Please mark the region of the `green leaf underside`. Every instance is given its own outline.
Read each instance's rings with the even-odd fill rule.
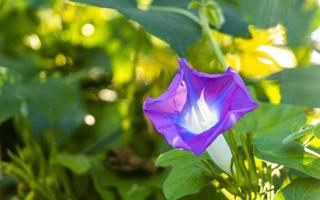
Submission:
[[[260,28],[267,28],[278,24],[282,24],[286,27],[287,31],[288,41],[289,46],[298,46],[304,42],[309,38],[305,37],[311,32],[310,27],[312,24],[312,19],[316,14],[317,8],[308,9],[305,5],[306,2],[303,0],[261,0],[257,1],[247,0],[239,0],[238,3],[240,12],[243,19],[249,23],[254,25]]]
[[[222,2],[218,2],[223,12],[224,18],[225,18],[225,22],[219,30],[221,32],[229,34],[234,36],[245,37],[245,38],[250,37],[250,34],[248,28],[248,23],[247,23],[241,19],[240,12],[236,9],[231,6],[227,4]],[[188,5],[190,1],[191,0],[181,0],[177,1],[167,0],[154,0],[152,4],[152,5],[161,6],[169,6],[181,8],[187,10],[188,10]],[[196,11],[192,12],[196,15]]]
[[[199,25],[190,19],[186,17],[179,14],[166,12],[154,11],[147,11],[141,10],[136,7],[135,1],[125,0],[110,0],[106,1],[100,0],[76,0],[75,2],[90,4],[96,6],[115,9],[124,15],[133,20],[137,22],[144,27],[147,31],[153,35],[162,39],[170,45],[176,52],[182,56],[186,56],[188,46],[194,43],[200,38],[201,34],[201,29]]]
[[[313,107],[320,107],[320,78],[319,80],[320,74],[320,68],[317,66],[313,66],[315,67],[303,68],[302,67],[293,69],[285,70],[270,77],[270,79],[279,81],[281,90],[282,101],[283,103],[298,104]]]
[[[170,45],[172,49],[176,51],[181,56],[187,57],[187,48],[201,38],[201,26],[190,18],[175,12],[164,12],[159,10],[153,9],[147,11],[138,9],[136,5],[135,1],[125,0],[110,0],[106,1],[98,0],[75,0],[75,2],[88,4],[100,7],[116,9],[121,13],[131,19],[137,22],[144,27],[144,29],[153,35],[162,39]],[[230,6],[223,4],[222,9],[225,14],[226,22],[222,27],[220,31],[237,36],[249,37],[248,24],[241,20],[238,13]],[[181,9],[185,12],[192,14],[187,8],[189,1],[187,0],[175,1],[157,0],[153,2],[152,6],[161,7],[177,8]]]

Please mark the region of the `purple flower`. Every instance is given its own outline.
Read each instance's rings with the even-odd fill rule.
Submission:
[[[169,144],[174,147],[192,151],[198,156],[221,134],[234,126],[239,119],[245,114],[255,109],[257,105],[252,98],[240,76],[229,67],[224,74],[208,74],[199,72],[191,68],[185,59],[181,58],[178,62],[180,66],[178,72],[175,76],[166,92],[157,98],[153,99],[149,97],[145,100],[143,107],[144,113],[151,121],[159,133],[163,135]]]

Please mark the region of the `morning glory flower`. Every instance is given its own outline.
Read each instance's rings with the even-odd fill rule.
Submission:
[[[220,144],[227,145],[222,135],[218,137],[219,135],[233,127],[240,118],[247,113],[255,109],[257,105],[252,98],[240,76],[229,67],[224,74],[208,74],[199,72],[191,68],[185,59],[182,58],[178,60],[180,68],[166,91],[162,95],[157,98],[153,99],[149,97],[145,100],[143,107],[144,112],[147,117],[153,124],[158,132],[163,135],[169,144],[173,147],[192,151],[198,156],[209,147],[218,150],[216,146],[210,146],[216,138]],[[231,155],[229,148],[229,155]]]

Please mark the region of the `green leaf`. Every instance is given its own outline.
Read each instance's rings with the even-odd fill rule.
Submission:
[[[320,124],[316,125],[315,129],[313,130],[313,134],[318,138],[320,138],[320,125],[318,125]]]
[[[71,83],[65,79],[60,78],[58,79],[49,79],[44,82],[36,81],[31,85],[28,86],[33,88],[33,92],[29,94],[30,90],[26,89],[27,94],[25,94],[28,103],[36,107],[41,111],[51,118],[49,119],[54,121],[58,120],[60,116],[65,113],[65,111],[71,107],[76,102],[79,97],[78,91],[76,85]]]
[[[278,192],[276,193],[275,200],[320,200],[320,181],[310,178],[300,178],[295,180],[285,187]]]
[[[145,28],[145,30],[149,32],[155,36],[160,38],[167,42],[177,53],[183,56],[186,56],[186,52],[189,45],[197,41],[201,35],[201,29],[199,25],[191,19],[180,14],[170,12],[156,11],[147,11],[141,10],[137,8],[136,1],[128,0],[75,0],[75,2],[84,3],[107,8],[112,8],[117,10],[129,18],[137,22]]]
[[[225,21],[220,30],[218,31],[225,33],[235,36],[240,37],[249,38],[250,36],[250,34],[248,28],[249,24],[245,21],[241,19],[241,16],[239,11],[228,4],[220,3],[221,8],[224,15]]]
[[[236,127],[237,132],[251,132],[254,134],[254,138],[260,138],[271,137],[276,138],[283,139],[289,135],[294,127],[297,127],[305,124],[306,116],[302,109],[302,108],[296,106],[283,104],[279,105],[274,105],[266,103],[259,103],[258,108],[254,111],[248,114],[240,120]]]
[[[320,78],[319,80],[320,74],[320,68],[317,66],[307,68],[297,68],[293,69],[285,70],[270,77],[270,79],[279,81],[281,90],[282,101],[283,103],[298,104],[313,107],[320,107]]]
[[[243,37],[248,38],[250,35],[248,28],[248,23],[247,23],[241,19],[239,11],[228,4],[222,2],[218,2],[222,10],[222,12],[224,16],[225,22],[219,30],[221,32],[240,37]],[[177,1],[167,0],[154,0],[152,5],[162,6],[177,7],[183,9],[188,10],[188,7],[190,0],[181,0]],[[196,15],[198,10],[194,10],[194,14]]]
[[[150,195],[154,188],[160,188],[162,184],[163,174],[159,174],[149,177],[135,177],[137,176],[128,177],[128,175],[124,176],[119,175],[108,169],[104,166],[97,160],[95,160],[92,165],[91,174],[93,181],[95,187],[98,192],[103,200],[109,200],[114,198],[111,188],[116,188],[121,196],[125,200],[142,200]]]
[[[301,44],[306,40],[309,35],[310,27],[312,24],[312,17],[315,17],[317,7],[310,8],[306,8],[304,0],[260,0],[253,3],[252,0],[239,0],[238,3],[242,18],[246,20],[249,23],[251,23],[261,28],[265,28],[277,25],[278,24],[283,24],[287,28],[288,40],[288,44],[291,46],[297,46]]]
[[[66,153],[60,153],[56,155],[50,160],[51,165],[52,164],[57,164],[65,167],[77,174],[83,174],[89,171],[91,166],[90,158],[86,157],[88,156],[77,154],[79,155],[74,155]]]
[[[140,24],[147,31],[153,35],[160,38],[169,44],[173,50],[174,50],[181,56],[186,57],[188,47],[197,41],[198,41],[202,34],[200,25],[196,18],[196,13],[192,13],[188,8],[189,0],[172,1],[164,0],[154,0],[149,10],[142,10],[138,9],[135,1],[129,0],[73,0],[76,2],[88,4],[96,6],[115,9],[124,15]],[[237,36],[249,37],[248,24],[241,20],[240,21],[239,14],[233,8],[224,4],[221,7],[226,21],[223,25],[220,31]]]
[[[271,138],[259,138],[254,140],[255,151],[254,152],[256,156],[262,159],[270,162],[277,163],[304,173],[310,176],[315,178],[320,179],[320,159],[319,157],[306,152],[302,146],[298,143],[292,142],[285,144],[282,143],[282,139],[269,137]]]
[[[299,128],[299,129],[293,132],[287,137],[283,140],[283,143],[287,143],[295,140],[310,133],[311,131],[313,134],[315,127],[312,125],[306,125]]]
[[[227,200],[227,197],[222,193],[220,189],[215,189],[213,185],[209,185],[201,189],[201,191],[196,194],[191,195],[181,198],[181,200],[200,200],[198,199],[205,200]]]
[[[26,102],[27,114],[30,123],[30,127],[34,133],[40,137],[43,133],[45,131],[55,126],[59,128],[63,133],[70,135],[79,125],[83,123],[83,119],[86,112],[85,111],[76,83],[70,82],[68,78],[59,78],[55,79],[50,79],[45,82],[41,82],[35,81],[28,85],[24,89],[24,97]],[[30,89],[31,87],[33,91],[31,94]]]
[[[254,140],[253,142],[255,155],[261,159],[271,162],[281,164],[287,167],[295,169],[308,175],[320,179],[320,158],[305,151],[301,144],[293,142],[283,143],[283,140],[291,134],[293,127],[303,126],[306,121],[306,116],[301,108],[299,107],[284,104],[275,106],[270,104],[260,103],[259,107],[254,112],[247,114],[244,118],[240,120],[236,127],[236,131],[240,133],[249,132],[254,133]]]
[[[51,78],[45,81],[36,80],[25,86],[23,90],[23,95],[27,104],[27,113],[31,128],[34,134],[41,136],[43,132],[53,127],[57,127],[64,133],[70,135],[79,125],[83,123],[83,119],[85,114],[85,110],[81,99],[77,82],[71,81],[70,77],[66,78]],[[30,92],[30,88],[32,88],[32,92]]]
[[[195,156],[192,152],[180,150],[172,150],[163,154],[162,154],[157,158],[156,163],[157,166],[171,166],[172,169],[169,175],[165,181],[163,187],[164,193],[167,199],[174,200],[187,195],[196,193],[200,191],[200,190],[211,182],[210,178],[204,175],[201,168],[201,161],[199,157]]]
[[[32,78],[38,71],[38,69],[36,69],[35,64],[31,59],[27,57],[19,60],[5,56],[4,56],[0,54],[0,64],[1,68],[3,66],[6,72],[4,76],[8,75],[11,76],[19,76],[19,78],[28,79]]]
[[[1,107],[0,112],[0,123],[1,123],[11,117],[19,111],[21,104],[22,103],[16,92],[17,91],[14,91],[12,87],[6,84],[4,84],[4,85],[0,91],[0,103]]]

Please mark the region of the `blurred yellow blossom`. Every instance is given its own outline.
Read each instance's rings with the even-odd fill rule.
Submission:
[[[253,38],[248,39],[238,38],[233,39],[229,36],[214,32],[215,36],[222,47],[228,49],[228,52],[225,56],[227,63],[235,69],[239,71],[244,76],[252,78],[260,78],[265,77],[271,74],[279,71],[285,68],[291,68],[295,67],[297,63],[295,55],[293,54],[291,50],[285,47],[286,41],[286,34],[285,29],[282,25],[278,25],[268,29],[258,29],[253,26],[248,27],[252,37]]]
[[[266,95],[268,98],[270,102],[270,103],[275,104],[280,104],[281,102],[281,95],[279,83],[278,83],[274,81],[268,80],[265,80],[261,81],[261,86],[264,90]]]
[[[167,48],[155,48],[150,55],[144,55],[140,57],[136,70],[137,77],[137,81],[150,82],[159,76],[162,70],[167,69],[165,70],[175,69],[176,64],[177,56]]]

